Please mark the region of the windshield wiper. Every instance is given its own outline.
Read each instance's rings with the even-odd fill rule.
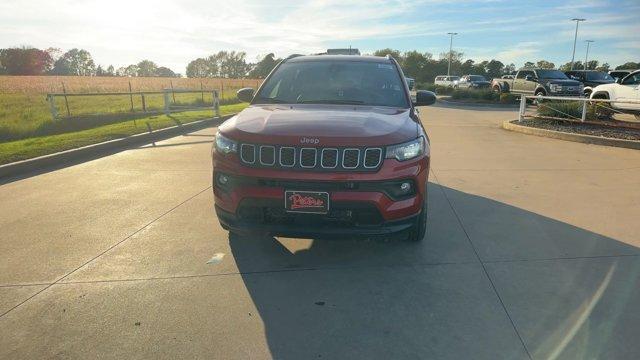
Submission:
[[[281,100],[283,99],[271,98],[260,97],[256,99],[258,102],[273,103],[271,104],[280,103],[290,103],[289,101]]]
[[[364,104],[364,101],[356,100],[352,100],[332,99],[318,99],[314,100],[302,100],[297,102],[300,103],[307,103],[328,104],[340,104],[355,105],[359,105]]]

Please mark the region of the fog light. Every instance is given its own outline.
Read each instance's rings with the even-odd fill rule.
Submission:
[[[219,174],[218,180],[221,185],[226,185],[228,182],[228,177],[226,175],[222,174],[220,176]]]
[[[404,193],[408,193],[411,189],[411,184],[408,182],[403,182],[400,186],[400,190]]]

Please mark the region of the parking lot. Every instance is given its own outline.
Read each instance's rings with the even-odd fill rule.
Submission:
[[[215,129],[209,129],[9,183],[0,186],[0,358],[61,358],[360,359],[389,358],[511,359],[640,358],[640,240],[640,151],[581,144],[508,132],[500,128],[502,121],[517,117],[514,109],[454,108],[441,105],[422,109],[422,116],[432,144],[427,238],[418,244],[399,240],[317,240],[229,237],[216,220],[212,204],[210,149]]]

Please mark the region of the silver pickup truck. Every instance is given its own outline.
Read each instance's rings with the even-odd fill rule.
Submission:
[[[549,96],[583,96],[583,84],[578,81],[569,79],[564,73],[558,70],[548,69],[520,69],[517,73],[514,79],[494,79],[490,85],[494,92],[503,93],[509,92],[522,95]]]

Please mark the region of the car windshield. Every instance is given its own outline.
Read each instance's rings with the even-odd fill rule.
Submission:
[[[586,78],[587,80],[596,81],[614,81],[613,77],[606,73],[602,72],[587,72],[586,74]]]
[[[558,70],[538,70],[537,73],[539,78],[542,79],[568,79],[566,75],[562,72]]]
[[[455,76],[453,76],[449,78],[450,80],[451,81],[455,81],[459,80],[459,77]]]
[[[486,81],[486,78],[482,77],[484,76],[475,75],[471,75],[470,77],[469,75],[469,80],[472,81]]]
[[[320,60],[314,61],[284,62],[267,81],[256,96],[254,103],[312,103],[347,104],[398,107],[406,108],[410,106],[404,88],[404,83],[394,65],[390,63],[363,61],[329,61]]]

